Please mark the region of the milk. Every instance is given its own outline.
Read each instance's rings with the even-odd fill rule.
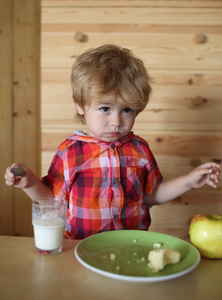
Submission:
[[[57,249],[61,247],[62,247],[63,239],[63,235],[65,226],[64,222],[61,218],[57,217],[56,218],[46,219],[45,218],[41,219],[42,218],[35,220],[37,221],[33,223],[34,228],[35,244],[35,246],[39,249],[44,250],[48,250],[48,251]]]

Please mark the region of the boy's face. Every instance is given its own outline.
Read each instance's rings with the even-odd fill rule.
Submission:
[[[91,105],[86,107],[82,108],[77,105],[77,110],[80,115],[84,115],[87,127],[88,127],[88,135],[96,137],[101,140],[108,142],[113,142],[118,140],[129,133],[133,127],[134,123],[137,113],[137,111],[132,109],[125,105],[114,101],[112,97],[105,96],[101,102],[92,101]]]

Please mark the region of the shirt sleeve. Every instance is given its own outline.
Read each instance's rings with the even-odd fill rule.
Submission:
[[[62,149],[61,145],[56,151],[52,161],[47,175],[42,178],[43,183],[47,185],[51,188],[53,192],[55,197],[58,197],[64,199],[68,201],[69,197],[69,194],[70,186],[66,179],[65,173],[69,171],[65,169],[67,168],[68,164],[67,150]]]

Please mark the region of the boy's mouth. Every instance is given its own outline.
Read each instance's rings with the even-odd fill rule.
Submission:
[[[107,135],[115,137],[120,135],[122,133],[120,132],[108,132]]]

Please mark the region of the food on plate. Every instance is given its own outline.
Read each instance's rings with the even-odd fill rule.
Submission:
[[[110,256],[110,260],[115,260],[116,259],[116,255],[113,253],[111,253]]]
[[[181,258],[180,252],[175,250],[169,249],[171,248],[165,247],[167,248],[159,249],[155,249],[150,251],[148,255],[148,262],[149,260],[148,266],[153,269],[153,272],[157,272],[164,269],[167,264],[174,264],[179,262]]]
[[[157,242],[153,244],[153,249],[157,249],[161,247],[162,245],[162,243],[158,242]]]

